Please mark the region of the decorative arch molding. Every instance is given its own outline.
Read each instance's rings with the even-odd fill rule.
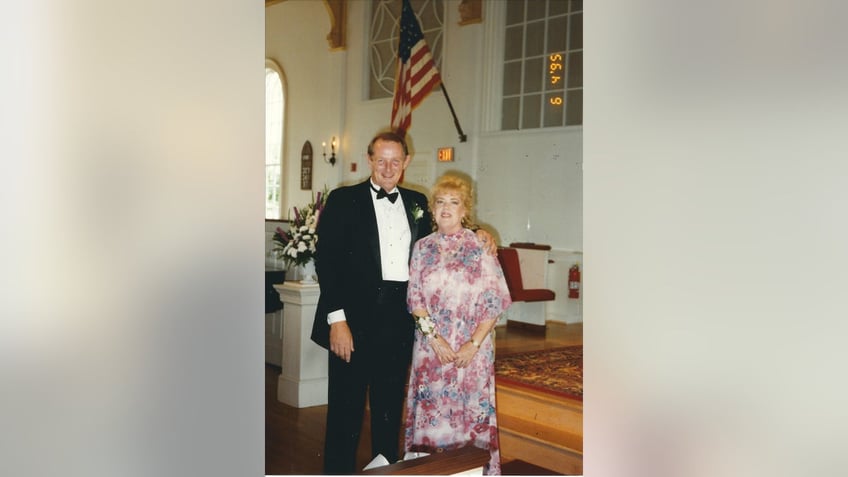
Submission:
[[[324,0],[324,4],[327,9],[330,20],[331,28],[326,38],[327,38],[331,51],[342,50],[346,49],[346,30],[347,0]],[[482,0],[461,0],[458,8],[460,15],[460,25],[468,25],[482,22]],[[265,0],[265,8],[280,3],[286,0]]]
[[[482,23],[482,0],[461,0],[458,8],[460,15],[460,20],[459,25],[465,25],[478,23]]]
[[[346,0],[324,0],[326,6],[330,17],[331,29],[327,37],[331,51],[344,50],[346,46],[346,31],[345,27],[346,23]]]
[[[331,50],[344,50],[346,47],[346,30],[347,0],[324,0],[330,20],[331,28],[327,36],[328,43]],[[482,0],[461,0],[458,8],[460,15],[460,25],[468,25],[482,22]],[[265,8],[280,3],[286,0],[265,0]]]
[[[326,38],[332,51],[339,50],[344,50],[346,46],[346,12],[347,0],[323,0],[327,9],[330,20],[331,28]],[[265,0],[265,8],[280,3],[286,0]]]

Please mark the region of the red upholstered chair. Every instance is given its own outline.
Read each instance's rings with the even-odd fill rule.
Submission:
[[[510,291],[511,298],[513,302],[523,301],[528,302],[549,301],[555,299],[555,292],[548,289],[525,289],[523,283],[518,253],[516,249],[511,247],[498,247],[498,258],[502,267],[507,285]]]

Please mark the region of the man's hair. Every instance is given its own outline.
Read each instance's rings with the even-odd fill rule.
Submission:
[[[408,148],[404,137],[396,132],[392,131],[388,131],[386,132],[382,132],[378,134],[372,139],[368,145],[367,152],[369,157],[373,156],[374,152],[373,148],[375,143],[379,140],[390,142],[394,142],[400,144],[402,147],[404,155],[405,156],[409,155]]]

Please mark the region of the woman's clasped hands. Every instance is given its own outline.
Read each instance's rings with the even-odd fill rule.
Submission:
[[[458,350],[454,351],[441,335],[430,339],[430,344],[442,365],[453,363],[459,368],[463,368],[468,366],[476,353],[478,348],[470,342],[463,344]]]

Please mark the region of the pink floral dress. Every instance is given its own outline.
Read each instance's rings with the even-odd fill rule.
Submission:
[[[493,336],[487,337],[469,365],[461,370],[452,363],[443,366],[425,338],[416,330],[406,406],[405,450],[432,453],[441,450],[452,450],[470,444],[490,451],[491,459],[484,470],[487,475],[500,475],[499,446],[495,405],[495,389]],[[435,323],[437,333],[446,339],[455,351],[468,341],[480,322],[498,317],[511,303],[509,292],[498,259],[484,252],[475,234],[469,230],[463,229],[455,234],[447,235],[436,232],[415,243],[412,255],[407,303],[410,310],[426,309]]]

